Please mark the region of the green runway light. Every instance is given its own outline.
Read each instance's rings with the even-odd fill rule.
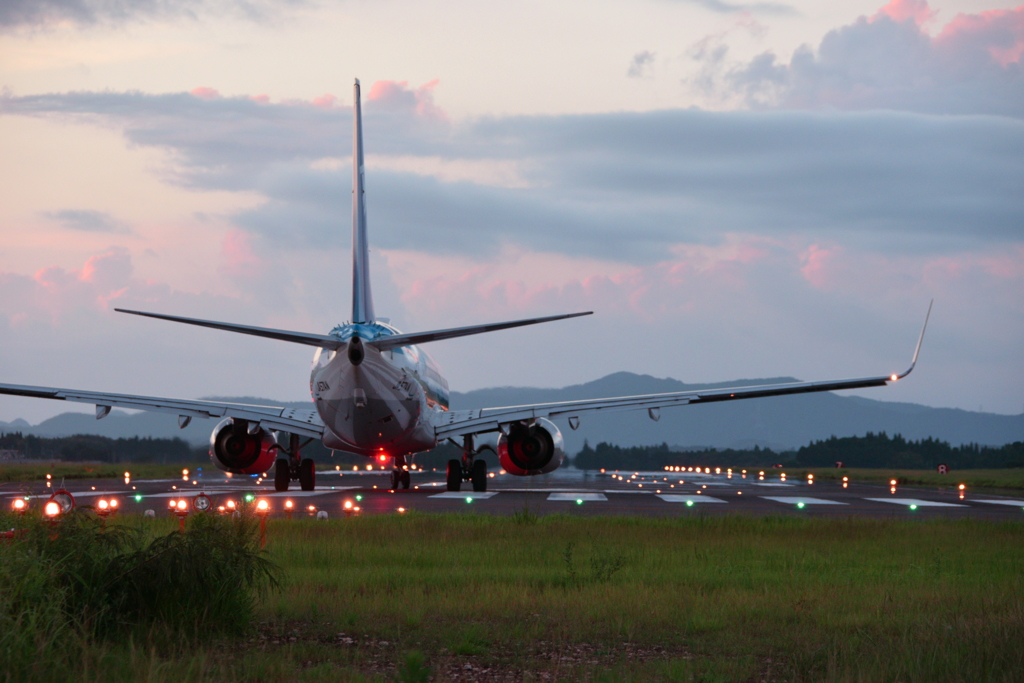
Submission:
[[[248,494],[244,497],[246,502],[251,502],[254,500],[255,496],[252,494]]]
[[[579,506],[580,505],[583,503],[583,500],[581,499],[577,499],[576,502]]]
[[[137,495],[134,497],[136,502],[141,502],[143,497],[141,496],[143,495]]]
[[[687,506],[692,507],[694,504],[695,503],[691,500],[687,500],[686,503]]]
[[[362,500],[362,496],[360,495],[356,495],[356,499],[357,501],[361,501]]]
[[[797,505],[798,508],[802,509],[805,505],[805,503],[803,502],[798,502]]]
[[[473,500],[472,497],[466,497],[465,501],[466,501],[467,504],[472,503]]]
[[[910,510],[915,510],[917,509],[917,505],[915,504],[911,504],[910,506]]]

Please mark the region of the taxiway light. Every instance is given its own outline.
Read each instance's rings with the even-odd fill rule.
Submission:
[[[473,499],[472,497],[466,497],[465,501],[466,501],[467,504],[472,503]]]
[[[235,501],[231,500],[227,500],[229,501],[226,501],[226,507],[230,510],[235,510],[236,506],[236,505]]]
[[[357,471],[359,470],[358,466],[353,466],[353,471]]]
[[[890,482],[891,487],[892,486],[896,486],[897,485],[897,481],[896,479],[892,479]]]
[[[500,469],[499,472],[500,475],[504,475],[508,473],[503,469]]]
[[[255,498],[256,497],[252,494],[246,494],[245,499],[246,502],[252,502]]]
[[[340,465],[338,466],[336,466],[336,471],[340,471]]]
[[[961,491],[965,490],[965,486],[964,484],[960,484],[958,487]]]
[[[291,501],[290,499],[285,501],[285,509],[289,511],[290,511],[294,508],[294,504],[292,500]]]
[[[908,507],[910,507],[910,510],[915,510],[917,509],[917,505],[916,504],[912,504]]]
[[[361,502],[361,501],[363,498],[361,494],[355,496],[355,498],[357,502]]]
[[[51,474],[46,474],[46,479],[49,480],[53,477],[52,476]]]
[[[738,495],[742,495],[742,491],[738,491],[737,494]]]
[[[25,500],[20,498],[14,500],[13,505],[13,509],[17,512],[24,512],[27,508],[27,504]]]
[[[491,478],[494,478],[496,476],[494,472],[491,472],[487,475]]]
[[[368,471],[372,471],[373,469],[373,465],[368,464],[366,467],[367,472]]]
[[[109,505],[108,501],[104,499],[100,499],[97,504],[98,508],[103,511],[104,511],[108,510],[109,506]]]
[[[582,499],[577,499],[576,502],[578,505],[582,505],[583,501]]]
[[[44,511],[45,515],[51,518],[57,517],[61,512],[61,507],[56,501],[50,501],[45,504]]]
[[[182,475],[183,477],[187,477],[189,474],[189,470],[187,469],[183,469],[182,471]]]
[[[688,507],[692,507],[694,504],[695,503],[691,500],[687,500],[686,503],[686,504]]]
[[[308,512],[313,513],[317,512],[316,511],[316,506],[314,505],[309,505],[307,508]]]
[[[143,495],[135,495],[134,498],[136,502],[141,502],[143,497],[141,496]]]
[[[188,507],[188,503],[185,499],[181,499],[177,501],[176,507],[178,512],[183,512],[187,511]]]
[[[345,510],[351,510],[353,507],[353,502],[350,500],[346,500],[343,506]]]
[[[397,512],[401,513],[405,513],[406,509],[403,507],[399,507],[398,509],[397,507]]]
[[[797,503],[797,507],[801,509],[805,506],[805,503],[801,501]]]
[[[259,514],[265,514],[269,512],[270,508],[268,501],[264,499],[260,499],[257,503],[256,507]]]

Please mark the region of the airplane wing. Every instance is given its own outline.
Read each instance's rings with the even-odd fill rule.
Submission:
[[[762,397],[884,386],[908,376],[916,365],[931,308],[931,303],[910,366],[903,374],[854,379],[788,383],[782,384],[702,390],[516,406],[457,411],[449,411],[439,416],[434,430],[438,440],[464,435],[507,430],[509,423],[540,418],[567,418],[574,429],[578,426],[581,415],[647,409],[652,420],[659,420],[661,408]]]
[[[324,430],[324,425],[314,409],[294,409],[281,407],[162,398],[22,385],[0,384],[0,394],[14,395],[95,404],[97,420],[105,417],[113,407],[177,414],[179,427],[184,428],[194,417],[205,418],[217,418],[230,417],[256,423],[269,431],[283,431],[308,437],[321,438]]]

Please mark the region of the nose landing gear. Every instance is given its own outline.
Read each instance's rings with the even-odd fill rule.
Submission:
[[[277,458],[275,465],[275,474],[274,478],[275,490],[281,492],[287,491],[291,481],[298,480],[302,491],[311,491],[315,489],[315,464],[313,460],[308,458],[301,458],[301,448],[310,443],[311,439],[300,445],[298,435],[290,434],[289,449],[279,448],[288,458]]]
[[[391,474],[391,490],[394,491],[400,487],[406,490],[410,488],[411,479],[411,475],[408,470],[404,455],[400,456],[395,456],[394,461],[394,468]]]
[[[463,440],[463,453],[462,460],[452,459],[448,461],[446,477],[446,486],[448,491],[460,491],[462,482],[467,481],[472,482],[473,492],[485,492],[487,488],[487,466],[485,460],[475,460],[475,456],[485,449],[494,450],[487,444],[478,449],[474,449],[473,442],[473,435],[464,435]]]

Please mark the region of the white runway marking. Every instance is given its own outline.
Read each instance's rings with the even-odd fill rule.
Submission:
[[[754,485],[759,486],[784,487],[792,487],[796,484],[788,483],[776,482],[772,483],[768,482],[750,482]]]
[[[447,491],[429,496],[431,498],[464,499],[485,500],[497,495],[498,492],[466,492]]]
[[[304,491],[278,492],[276,491],[256,494],[260,497],[306,497],[324,495],[337,491],[342,491],[362,488],[357,486],[347,486],[345,487],[333,487],[326,489],[318,489],[311,491]]]
[[[980,499],[976,499],[978,500],[973,500],[973,502],[1005,505],[1018,506],[1024,507],[1024,500],[1006,499],[997,500],[991,499],[984,500]]]
[[[697,503],[727,503],[727,501],[717,498],[709,496],[699,495],[665,494],[661,494],[657,496],[666,502],[675,503],[686,503],[690,502]]]
[[[944,507],[969,507],[967,505],[907,498],[865,498],[864,500],[876,502],[890,503],[907,506],[914,505],[921,507],[925,506]]]
[[[579,492],[575,493],[558,492],[549,494],[547,501],[566,501],[573,502],[580,500],[587,502],[602,501],[607,501],[607,497],[601,493],[587,493]]]
[[[806,505],[847,505],[847,503],[830,500],[811,497],[782,497],[762,496],[762,498],[785,504],[798,504],[802,503]]]

